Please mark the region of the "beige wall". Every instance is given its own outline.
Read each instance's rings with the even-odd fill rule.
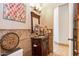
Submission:
[[[46,26],[44,25],[48,26],[48,28],[52,29],[53,23],[53,12],[51,7],[47,4],[48,5],[44,5],[42,8],[41,17],[40,19],[41,23],[40,21],[41,25]]]
[[[41,25],[46,26],[44,25],[48,26],[49,29],[53,29],[53,25],[54,13],[54,8],[62,4],[63,3],[43,3],[42,5],[42,9],[40,21],[41,21]]]

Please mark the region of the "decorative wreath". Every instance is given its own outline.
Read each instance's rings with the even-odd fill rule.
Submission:
[[[6,50],[12,50],[16,48],[18,46],[19,42],[19,36],[15,33],[11,32],[6,34],[1,38],[1,47]]]

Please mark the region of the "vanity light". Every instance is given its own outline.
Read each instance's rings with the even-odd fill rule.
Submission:
[[[41,7],[39,3],[30,3],[30,5],[33,9],[38,11],[41,12]]]
[[[39,11],[41,11],[41,7],[40,6]]]

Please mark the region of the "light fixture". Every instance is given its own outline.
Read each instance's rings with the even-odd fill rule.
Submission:
[[[41,7],[40,3],[30,3],[30,6],[35,10],[39,12],[41,12]]]

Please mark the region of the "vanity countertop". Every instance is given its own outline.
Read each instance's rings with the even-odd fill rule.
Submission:
[[[46,39],[48,37],[46,36],[33,36],[30,38],[35,39]]]

